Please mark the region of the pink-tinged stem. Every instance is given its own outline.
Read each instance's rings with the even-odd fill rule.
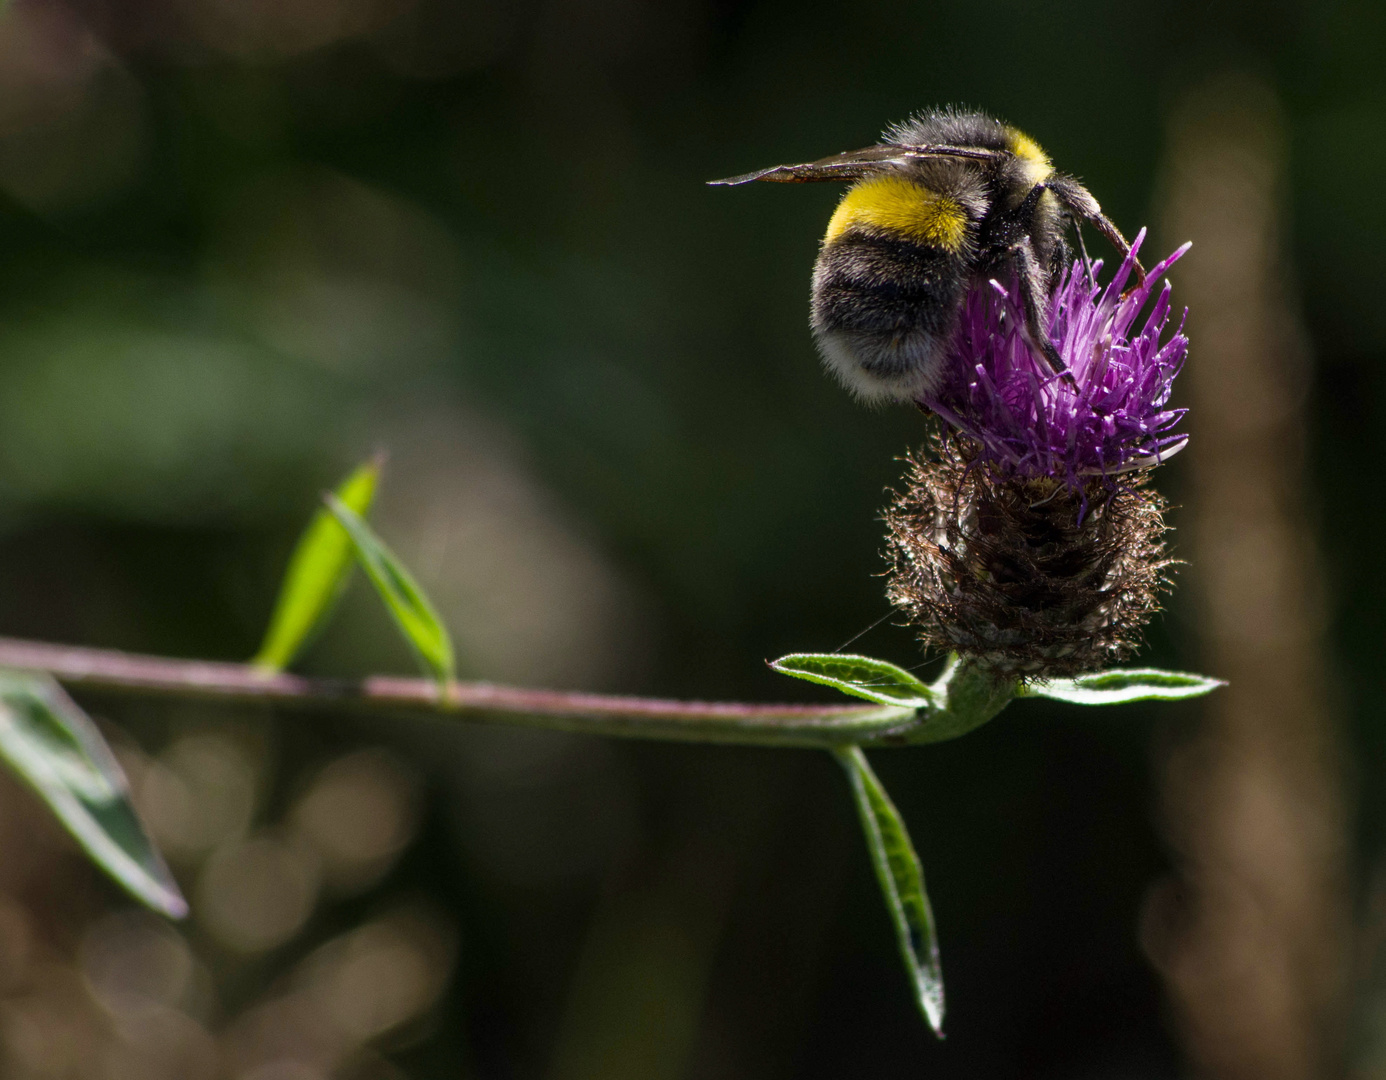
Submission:
[[[348,706],[385,711],[461,716],[472,721],[603,735],[685,741],[784,746],[821,747],[873,742],[912,723],[912,710],[870,704],[831,706],[687,701],[522,688],[483,682],[451,682],[444,694],[433,680],[377,675],[356,679],[315,678],[263,670],[247,664],[176,659],[0,637],[0,667],[47,672],[71,688],[218,701],[315,708]]]

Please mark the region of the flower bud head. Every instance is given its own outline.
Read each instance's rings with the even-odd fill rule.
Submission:
[[[1181,325],[1163,341],[1171,313],[1170,288],[1160,277],[1187,247],[1154,267],[1144,282],[1124,294],[1144,232],[1105,288],[1079,263],[1062,275],[1053,290],[1046,326],[1068,369],[1054,373],[1027,338],[1018,297],[994,281],[974,286],[966,301],[948,377],[935,396],[920,402],[954,429],[909,458],[905,486],[887,510],[890,601],[907,614],[926,650],[951,651],[980,660],[1000,675],[1027,678],[1067,676],[1098,669],[1128,656],[1138,645],[1140,630],[1156,611],[1170,563],[1163,546],[1165,501],[1148,485],[1150,469],[1184,447],[1187,437],[1173,431],[1184,411],[1166,407],[1173,383],[1188,351]],[[1140,328],[1136,320],[1153,294],[1156,299]]]

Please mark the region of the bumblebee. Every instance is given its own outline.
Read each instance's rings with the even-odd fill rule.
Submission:
[[[1076,178],[1056,171],[1040,145],[1022,132],[980,112],[944,109],[928,111],[887,129],[880,144],[805,164],[777,166],[711,183],[846,181],[852,183],[832,215],[819,252],[812,280],[811,327],[826,367],[856,396],[866,402],[917,402],[939,387],[965,296],[974,284],[994,278],[1015,280],[1025,317],[1025,336],[1056,374],[1066,367],[1043,322],[1052,282],[1071,257],[1065,238],[1069,226],[1087,220],[1126,257],[1131,247],[1085,187]]]

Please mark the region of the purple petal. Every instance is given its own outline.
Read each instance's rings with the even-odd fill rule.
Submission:
[[[952,373],[935,396],[921,402],[981,445],[983,457],[1025,475],[1061,477],[1073,485],[1092,475],[1110,476],[1162,462],[1185,445],[1185,435],[1168,432],[1185,413],[1164,408],[1188,350],[1183,321],[1162,343],[1171,313],[1171,285],[1161,277],[1189,248],[1187,244],[1159,263],[1124,297],[1121,292],[1134,272],[1136,253],[1146,236],[1143,229],[1108,283],[1098,284],[1101,262],[1092,264],[1092,278],[1080,263],[1061,275],[1051,298],[1047,327],[1070,371],[1057,376],[1032,352],[1021,331],[1024,321],[1016,290],[992,279],[969,291],[950,363]],[[1154,301],[1135,334],[1132,329],[1153,295]]]

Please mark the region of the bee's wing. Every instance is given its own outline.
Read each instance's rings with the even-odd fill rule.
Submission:
[[[811,163],[776,166],[741,175],[708,182],[715,185],[737,185],[755,181],[797,183],[852,180],[916,160],[931,157],[948,157],[983,160],[994,159],[999,152],[985,149],[934,145],[907,146],[886,144],[834,155]]]

